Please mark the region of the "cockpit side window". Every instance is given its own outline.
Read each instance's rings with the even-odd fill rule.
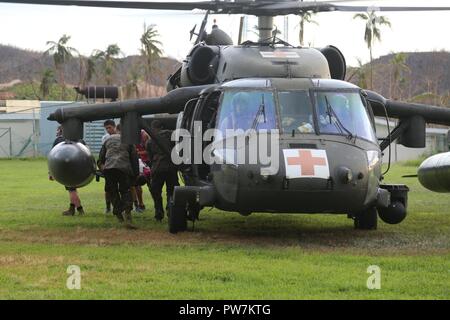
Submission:
[[[373,142],[377,142],[372,124],[369,118],[368,113],[361,99],[359,92],[332,92],[320,91],[315,93],[315,99],[317,107],[317,111],[319,130],[321,134],[336,134],[362,138]]]
[[[254,90],[250,91],[227,91],[224,93],[217,121],[217,128],[225,135],[227,130],[241,130],[246,131],[250,129],[257,130],[269,130],[277,128],[277,124],[274,99],[272,91]]]
[[[314,133],[314,121],[313,108],[308,91],[287,91],[283,92],[279,92],[278,95],[280,110],[281,125],[283,133]]]

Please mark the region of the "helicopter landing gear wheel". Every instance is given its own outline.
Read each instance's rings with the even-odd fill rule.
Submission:
[[[376,230],[377,228],[377,217],[378,219],[377,211],[375,207],[373,207],[366,209],[366,210],[359,213],[354,216],[354,227],[355,229],[364,230]]]
[[[194,206],[195,207],[189,207],[187,211],[187,220],[192,221],[193,223],[197,220],[199,220],[199,216],[200,210],[198,207]]]
[[[175,234],[179,232],[183,232],[187,230],[187,212],[185,208],[180,206],[175,206],[173,202],[171,202],[169,206],[169,212],[170,212],[168,221],[169,223],[169,232],[173,234]]]

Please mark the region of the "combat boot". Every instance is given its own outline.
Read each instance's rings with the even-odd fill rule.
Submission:
[[[123,223],[124,221],[124,219],[122,215],[122,212],[119,210],[114,209],[113,212],[113,213],[117,218],[119,222],[119,223]]]
[[[126,229],[134,230],[138,228],[132,224],[132,221],[131,210],[127,209],[122,214],[124,221]]]
[[[163,220],[164,216],[164,210],[160,209],[156,209],[155,212],[155,219],[160,222]]]
[[[84,210],[82,206],[81,206],[77,208],[77,211],[79,215],[84,215],[85,214]]]
[[[69,209],[63,212],[62,215],[67,216],[74,216],[75,212],[75,206],[74,204],[70,204],[70,205]]]

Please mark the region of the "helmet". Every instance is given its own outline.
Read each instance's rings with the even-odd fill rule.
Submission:
[[[241,113],[245,111],[244,107],[245,108],[249,106],[251,99],[249,94],[245,92],[238,92],[233,96],[232,103],[233,108],[235,112]]]

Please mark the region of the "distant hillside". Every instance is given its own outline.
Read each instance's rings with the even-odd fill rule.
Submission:
[[[393,90],[392,75],[393,68],[390,62],[394,54],[390,54],[374,60],[374,90],[386,97],[419,102],[447,105],[450,98],[450,52],[413,52],[407,53],[406,63],[410,70],[403,73],[401,81],[396,86],[396,90]],[[44,69],[53,68],[53,62],[52,57],[44,56],[42,52],[31,51],[10,46],[0,45],[0,99],[5,96],[27,97],[32,88],[23,88],[24,84],[18,87],[17,82],[29,83],[33,80],[38,88]],[[113,79],[113,84],[125,87],[131,81],[137,81],[141,97],[162,93],[168,75],[174,72],[180,62],[170,58],[160,58],[157,65],[160,72],[155,72],[151,79],[151,87],[143,80],[143,64],[142,57],[136,56],[130,56],[119,59]],[[80,79],[80,65],[78,59],[73,59],[66,65],[65,76],[67,86],[74,86],[78,84]],[[105,84],[102,74],[102,65],[96,64],[97,76],[94,76],[90,84],[100,85]],[[348,80],[358,85],[359,80],[355,72],[356,68],[349,67],[347,74]],[[16,84],[14,90],[7,90],[8,84]],[[136,73],[141,73],[140,79],[133,79]],[[369,65],[365,65],[366,73]]]
[[[405,100],[409,100],[420,95],[427,93],[438,96],[449,96],[450,92],[450,52],[438,51],[440,52],[406,52],[406,64],[409,68],[409,71],[404,71],[401,78],[403,78],[398,85],[400,89],[396,92],[392,92],[392,78],[393,68],[390,62],[394,55],[393,53],[374,60],[374,90],[380,93],[387,98],[395,98]],[[356,68],[348,68],[347,77],[351,76]],[[357,84],[359,79],[356,75],[350,81]],[[370,66],[366,65],[367,71]],[[369,73],[367,77],[369,80]]]
[[[53,68],[53,59],[49,56],[44,56],[42,52],[26,50],[10,46],[0,45],[0,85],[16,80],[20,80],[23,82],[36,81],[40,81],[43,71],[47,68]],[[116,71],[113,80],[113,85],[126,85],[129,81],[131,76],[130,71],[132,67],[139,68],[139,63],[142,62],[142,58],[138,56],[129,56],[118,60]],[[165,86],[165,81],[168,75],[174,72],[179,62],[170,58],[162,58],[158,60],[157,67],[162,72],[152,77],[151,81],[153,85],[160,86]],[[80,64],[78,59],[74,57],[67,65],[65,71],[65,79],[68,84],[75,85],[79,83],[80,75]],[[97,64],[97,74],[90,83],[100,85],[105,83],[102,78],[101,65]]]

